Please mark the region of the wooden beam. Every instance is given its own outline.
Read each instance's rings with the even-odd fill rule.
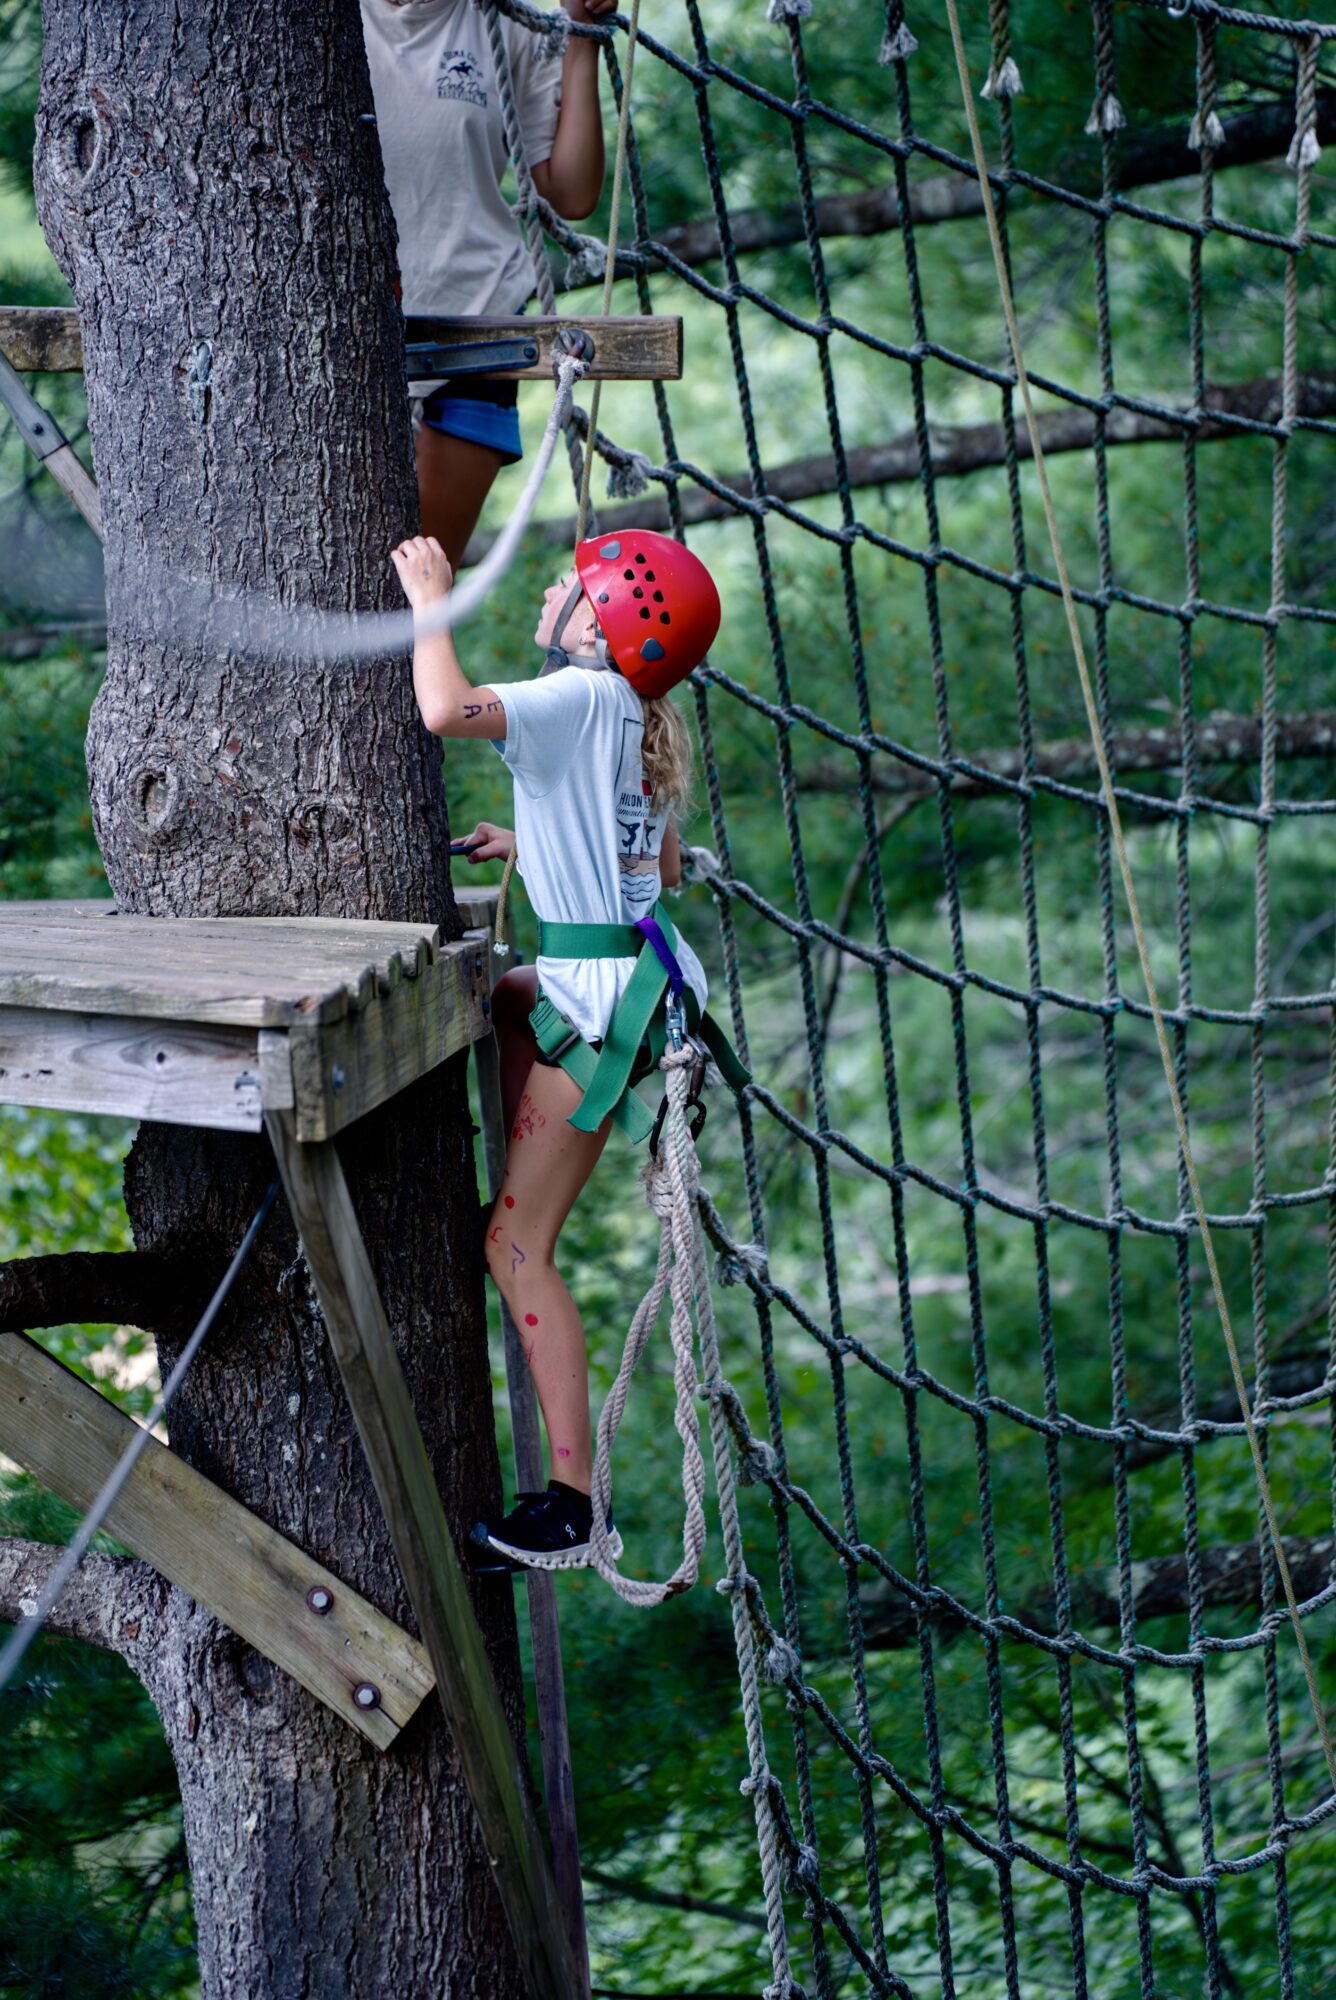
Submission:
[[[496,379],[552,381],[553,342],[559,329],[572,326],[583,328],[595,341],[596,355],[585,379],[674,380],[682,378],[683,324],[680,317],[637,315],[550,317],[522,315],[510,317],[453,318],[426,322],[432,339],[444,344],[524,336],[538,341],[539,361],[527,368],[498,371]],[[0,307],[0,352],[16,369],[76,372],[82,368],[82,350],[77,315],[71,308]]]
[[[0,352],[15,369],[26,372],[80,372],[83,366],[82,343],[77,313],[71,308],[41,308],[0,305]]]
[[[151,1441],[107,1520],[109,1531],[382,1750],[391,1745],[434,1684],[423,1646],[352,1589],[164,1446]],[[138,1427],[133,1420],[25,1335],[0,1334],[0,1447],[44,1485],[74,1506],[86,1510]]]
[[[578,2000],[581,1990],[542,1837],[528,1805],[528,1776],[503,1711],[334,1143],[299,1144],[293,1115],[279,1112],[266,1122],[333,1348],[433,1668],[442,1701],[515,1943],[528,2000]]]
[[[445,1060],[489,1034],[487,956],[478,943],[466,941],[445,947],[413,976],[369,997],[362,1009],[333,1022],[296,1021],[286,1037],[265,1035],[266,1048],[286,1040],[291,1064],[291,1101],[296,1107],[297,1137],[302,1143],[329,1138]]]
[[[3,351],[0,351],[0,400],[7,409],[25,443],[61,487],[100,540],[102,536],[100,498],[95,482],[77,457],[54,418],[31,396]]]
[[[256,1031],[0,1005],[0,1103],[110,1114],[225,1130],[258,1132],[262,1122],[261,1072]]]

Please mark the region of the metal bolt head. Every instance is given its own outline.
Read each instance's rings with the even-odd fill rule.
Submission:
[[[324,1616],[332,1609],[334,1601],[333,1593],[326,1586],[316,1585],[309,1589],[306,1595],[306,1602],[311,1611],[317,1615]]]
[[[380,1706],[381,1698],[380,1691],[374,1684],[363,1682],[356,1685],[353,1691],[353,1701],[358,1708],[364,1710],[374,1710]]]

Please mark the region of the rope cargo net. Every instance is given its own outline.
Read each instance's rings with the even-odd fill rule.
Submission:
[[[775,1996],[1289,1995],[1322,1990],[1336,1816],[1321,1700],[1333,1690],[1336,1167],[1332,711],[1293,705],[1295,678],[1330,656],[1336,375],[1322,366],[1336,236],[1319,227],[1322,143],[1336,128],[1336,27],[1187,0],[1044,8],[967,0],[962,25],[1005,268],[1010,272],[1116,799],[1142,892],[1168,1038],[1320,1705],[1315,1716],[1259,1498],[1120,886],[1111,817],[1085,727],[947,23],[941,10],[769,0],[769,58],[727,61],[729,8],[644,6],[625,152],[629,208],[615,265],[642,310],[688,315],[687,382],[653,387],[656,449],[595,435],[611,502],[597,527],[668,526],[711,560],[746,543],[750,596],[725,591],[730,626],[752,635],[746,676],[710,664],[693,681],[710,828],[689,859],[715,906],[732,1037],[757,1080],[701,1140],[707,1195],[678,1158],[723,1286],[700,1344],[737,1650]],[[518,162],[521,208],[566,258],[565,291],[603,281],[605,249],[544,206]],[[658,224],[655,174],[671,148],[699,150],[700,220]],[[707,314],[729,369],[710,381],[716,460],[686,454]],[[864,35],[858,118],[820,85],[836,14],[842,57]],[[789,204],[748,202],[757,146],[787,149]],[[488,9],[558,38],[568,25],[515,0]],[[597,35],[620,108],[625,24]],[[970,243],[968,316],[941,244]],[[1233,532],[1256,496],[1264,536],[1244,548]],[[1145,313],[1155,311],[1155,376],[1148,380]],[[562,281],[539,259],[545,310]]]

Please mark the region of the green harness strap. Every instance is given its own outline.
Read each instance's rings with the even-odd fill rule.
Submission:
[[[666,1040],[663,1000],[668,984],[668,972],[642,932],[633,925],[539,922],[539,956],[570,958],[636,958],[635,968],[615,1010],[600,1052],[591,1049],[542,993],[529,1019],[543,1054],[563,1067],[583,1091],[581,1103],[569,1121],[576,1129],[593,1134],[608,1116],[637,1144],[649,1135],[654,1120],[631,1086],[637,1059],[646,1040],[655,1066],[661,1060]],[[689,1031],[700,1034],[728,1085],[737,1093],[749,1082],[749,1074],[708,1011],[702,1016],[689,987],[684,994]],[[677,948],[677,931],[660,902],[653,913],[672,951]]]

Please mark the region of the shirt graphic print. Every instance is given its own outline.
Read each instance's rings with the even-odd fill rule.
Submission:
[[[660,890],[659,855],[664,821],[652,813],[652,786],[644,776],[642,763],[643,719],[627,715],[622,718],[622,746],[617,775],[615,815],[620,837],[618,855],[623,900],[638,914],[652,908]]]
[[[436,97],[456,100],[486,108],[489,94],[483,86],[483,72],[480,62],[467,50],[454,48],[443,51],[436,83]]]

